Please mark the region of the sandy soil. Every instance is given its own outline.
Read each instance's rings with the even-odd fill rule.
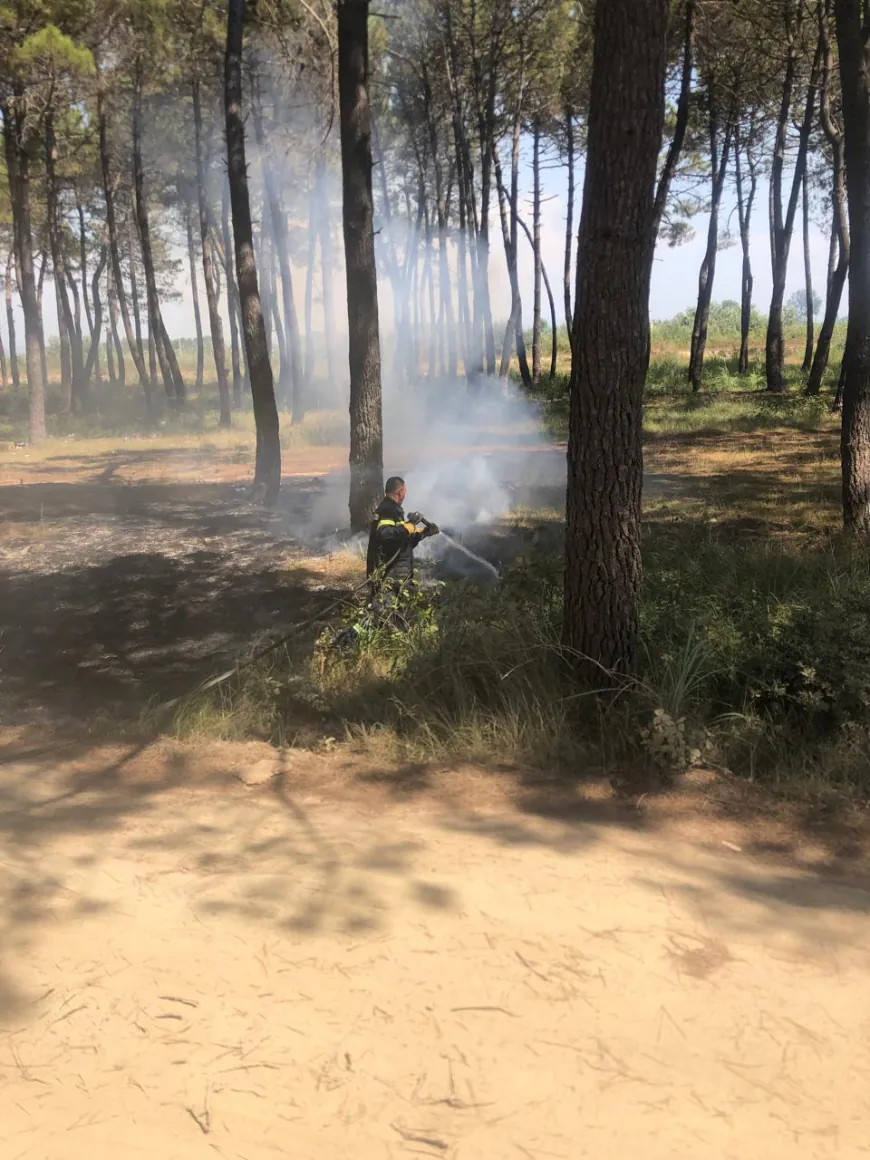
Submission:
[[[870,1150],[870,946],[866,937],[870,892],[751,855],[735,841],[699,844],[590,811],[549,818],[518,807],[492,789],[477,794],[446,772],[437,792],[403,793],[377,772],[323,776],[330,759],[241,746],[40,752],[13,738],[3,748],[0,780],[0,1153],[7,1160],[77,1160],[308,1157],[618,1158],[857,1157]]]

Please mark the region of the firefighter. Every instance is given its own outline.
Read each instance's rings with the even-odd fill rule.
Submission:
[[[405,480],[394,475],[388,479],[385,486],[385,497],[378,506],[371,524],[367,555],[367,576],[396,592],[407,582],[414,578],[414,549],[424,540],[439,533],[439,527],[425,520],[419,513],[412,513],[406,518],[402,507],[406,494]]]

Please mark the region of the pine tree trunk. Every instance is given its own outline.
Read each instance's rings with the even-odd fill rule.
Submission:
[[[240,342],[241,311],[233,263],[234,249],[230,225],[229,186],[225,184],[222,196],[222,231],[227,289],[227,309],[230,326],[231,350],[231,361],[233,380],[232,391],[233,407],[238,410],[241,406],[243,384],[245,380],[242,369]]]
[[[427,125],[428,143],[435,185],[435,201],[438,233],[439,285],[440,309],[444,320],[446,333],[446,363],[444,370],[454,380],[457,375],[457,345],[447,247],[447,211],[436,125],[432,111],[432,94],[425,61],[421,63],[423,106]]]
[[[54,125],[54,112],[50,108],[46,114],[44,123],[46,179],[46,200],[47,220],[57,302],[62,361],[62,385],[65,398],[69,397],[72,410],[81,411],[87,408],[87,384],[83,380],[83,352],[79,341],[67,286],[63,239],[58,202],[58,181],[55,167],[57,152]],[[64,352],[66,357],[66,367],[64,372],[63,361]]]
[[[266,503],[275,503],[279,492],[281,479],[281,451],[279,433],[279,422],[258,287],[248,186],[242,99],[242,61],[245,0],[228,0],[228,11],[225,68],[225,105],[228,166],[237,279],[247,367],[249,372],[256,430],[256,461],[254,486]]]
[[[737,206],[742,255],[741,282],[741,339],[738,369],[739,375],[747,375],[749,368],[749,343],[752,315],[753,277],[751,261],[751,220],[757,185],[757,169],[748,154],[750,171],[749,176],[750,183],[748,192],[744,197],[744,191],[739,120],[735,130],[735,171],[737,191]]]
[[[146,396],[153,390],[153,385],[156,381],[156,352],[152,351],[152,345],[149,339],[148,355],[149,363],[147,373],[144,369],[145,363],[145,345],[143,337],[142,320],[140,310],[140,297],[138,285],[138,272],[136,266],[136,257],[133,222],[131,218],[128,240],[128,248],[130,272],[131,302],[134,325],[134,345],[138,355],[137,372],[141,361],[143,370],[140,374],[140,382],[150,384]]]
[[[642,574],[640,543],[643,387],[649,360],[649,289],[656,234],[653,193],[664,122],[669,0],[611,0],[596,5],[586,175],[579,239],[576,301],[578,344],[573,364],[568,454],[565,596],[563,640],[581,676],[600,687],[608,673],[630,674],[636,671],[638,655],[638,600]]]
[[[8,182],[13,221],[13,229],[19,292],[25,324],[25,350],[29,400],[29,437],[31,444],[40,444],[46,438],[45,405],[45,376],[42,356],[43,342],[40,306],[33,261],[33,239],[31,221],[30,164],[22,94],[17,91],[3,109],[3,130]]]
[[[836,210],[832,210],[831,227],[829,233],[829,246],[826,273],[826,297],[830,295],[839,255],[839,242],[837,230],[836,215]]]
[[[319,237],[321,261],[322,298],[324,325],[324,339],[326,347],[328,374],[330,383],[336,382],[338,371],[335,361],[334,308],[333,286],[332,282],[333,270],[331,227],[325,161],[321,152],[315,162],[319,196],[320,213],[319,222]]]
[[[688,125],[691,106],[691,86],[694,70],[697,0],[687,0],[686,5],[680,90],[677,105],[674,134],[670,144],[656,189],[654,212],[655,233],[657,238],[660,229],[673,179],[682,150]]]
[[[459,83],[461,68],[454,32],[452,6],[448,4],[444,6],[445,26],[445,56],[446,72],[450,96],[455,155],[459,182],[459,268],[458,285],[464,328],[464,370],[467,381],[471,383],[480,374],[483,364],[483,352],[481,344],[481,312],[477,281],[478,232],[477,228],[473,166],[466,127],[465,113]],[[468,263],[469,258],[471,265],[471,302],[468,293]]]
[[[277,256],[280,271],[283,309],[283,327],[287,358],[283,354],[281,379],[289,381],[290,397],[287,401],[292,411],[292,423],[297,425],[304,417],[304,385],[302,379],[302,357],[298,318],[294,297],[286,215],[282,207],[278,184],[266,145],[262,113],[259,101],[256,97],[253,103],[253,118],[258,145],[260,152],[266,199],[272,227],[271,233],[273,248]],[[273,292],[277,281],[275,277],[272,281]]]
[[[802,369],[805,373],[810,369],[812,361],[815,341],[814,328],[814,306],[810,243],[809,195],[807,166],[805,164],[802,182],[802,205],[803,249],[806,301],[806,340]]]
[[[135,317],[135,331],[132,325],[124,288],[121,260],[121,251],[110,165],[111,160],[103,92],[100,84],[97,97],[99,146],[103,193],[106,209],[106,220],[112,271],[123,326],[129,350],[145,396],[146,413],[150,414],[152,405],[153,381],[146,368],[138,306],[134,249],[132,243],[132,224],[129,251],[131,287]],[[82,290],[89,331],[93,338],[93,321],[88,298],[84,214],[83,208],[79,205]]]
[[[77,210],[79,221],[79,238],[81,289],[88,329],[89,340],[93,344],[94,336],[94,319],[90,294],[90,286],[88,278],[86,231],[84,209],[81,203],[77,203]],[[94,365],[95,380],[99,387],[102,381],[99,355]],[[84,352],[84,340],[81,346]],[[98,94],[98,108],[100,107]]]
[[[427,375],[430,381],[435,378],[437,369],[437,343],[435,298],[433,268],[433,256],[434,248],[428,204],[424,208],[424,219],[426,246],[422,275],[422,283],[421,292],[425,294],[424,307],[421,313],[425,319],[428,310],[428,325],[427,329],[428,349]]]
[[[20,390],[20,375],[18,363],[16,332],[13,303],[12,275],[14,260],[14,254],[10,250],[7,260],[5,274],[5,298],[9,348],[10,371],[12,387],[16,391]]]
[[[308,242],[304,300],[304,363],[303,372],[305,383],[310,387],[315,372],[316,360],[313,331],[313,310],[314,278],[317,250],[317,221],[318,209],[316,197],[316,178],[309,197],[309,213]]]
[[[118,384],[122,391],[126,385],[126,369],[123,348],[118,326],[119,310],[118,295],[110,269],[107,274],[109,290],[109,320],[111,335],[116,357]]]
[[[56,307],[57,311],[61,378],[61,413],[69,415],[72,410],[72,372],[70,352],[70,339],[57,288],[57,278],[55,278]]]
[[[845,160],[851,245],[849,280],[849,317],[846,342],[842,399],[842,435],[841,442],[844,524],[848,530],[866,536],[870,531],[870,93],[867,86],[870,81],[870,16],[867,5],[858,0],[834,0],[839,48],[845,146]]]
[[[5,393],[9,383],[7,367],[6,353],[2,335],[2,329],[0,329],[0,385]]]
[[[695,393],[701,389],[710,309],[712,298],[719,238],[719,213],[724,186],[731,136],[730,122],[726,128],[721,153],[719,153],[719,126],[712,95],[709,127],[712,187],[706,252],[700,269],[698,296],[692,334],[689,367],[689,380]]]
[[[555,299],[545,265],[541,261],[541,271],[544,285],[548,299],[551,322],[551,356],[549,376],[551,381],[556,377],[558,356],[558,342],[556,312]],[[532,233],[526,223],[520,218],[519,223],[534,252],[534,241]]]
[[[377,279],[373,225],[371,115],[368,91],[368,0],[341,0],[338,7],[338,54],[343,202],[343,226],[347,288],[350,388],[350,521],[353,532],[364,532],[381,497],[383,485],[383,434]]]
[[[819,16],[823,47],[822,78],[820,89],[820,107],[822,127],[831,149],[833,167],[831,251],[836,253],[836,263],[829,272],[825,311],[806,387],[806,394],[813,396],[819,394],[828,364],[833,336],[848,275],[850,256],[850,239],[843,130],[833,120],[830,103],[830,78],[834,66],[829,24],[830,13],[827,9]]]
[[[186,389],[174,349],[165,339],[165,331],[160,306],[150,234],[150,224],[146,197],[141,143],[142,133],[141,86],[140,64],[137,64],[134,82],[132,114],[132,147],[135,203],[146,288],[149,324],[149,332],[153,339],[167,397],[177,406],[185,401]]]
[[[114,344],[111,329],[111,324],[106,329],[105,344],[108,380],[111,387],[116,388],[118,384],[115,368],[114,349]],[[111,297],[107,292],[108,315],[111,320]]]
[[[103,313],[100,292],[100,283],[108,258],[108,246],[102,246],[99,260],[92,277],[92,292],[94,312],[94,332],[83,372],[85,381],[89,382],[99,355]]]
[[[575,188],[575,154],[573,109],[568,105],[565,110],[566,145],[567,155],[568,180],[563,278],[563,288],[566,330],[570,349],[573,353],[574,337],[571,280],[573,244],[573,231]]]
[[[77,282],[73,272],[68,265],[65,265],[65,272],[67,283],[72,300],[74,328],[77,339],[83,350],[83,335],[81,323],[81,311],[80,296]]]
[[[279,410],[289,411],[291,406],[292,380],[288,350],[278,293],[278,271],[276,265],[276,248],[274,244],[269,247],[270,308],[277,341],[279,364],[277,380],[278,386],[276,394]]]
[[[522,301],[519,283],[518,250],[519,176],[521,131],[522,127],[521,118],[522,94],[519,99],[519,107],[515,116],[512,140],[511,166],[510,213],[510,237],[513,260],[511,274],[512,288],[515,284],[516,301],[514,321],[517,355],[521,378],[525,388],[532,386],[532,376],[528,361],[523,326]]]
[[[270,239],[264,223],[262,223],[259,238],[259,251],[256,257],[257,268],[260,272],[261,306],[266,342],[266,350],[271,363],[273,351],[273,316],[272,305],[273,289],[271,281],[271,274],[272,268]]]
[[[809,139],[814,124],[817,86],[822,47],[819,41],[812,65],[788,205],[783,215],[783,176],[788,128],[797,61],[797,51],[793,37],[789,48],[771,172],[769,205],[773,288],[768,320],[765,351],[767,390],[774,393],[785,391],[783,311],[789,256],[794,224],[807,158]]]
[[[542,325],[541,199],[540,164],[541,130],[539,119],[535,117],[533,124],[533,255],[534,276],[532,363],[532,379],[535,384],[539,384],[542,376],[542,356],[541,349]]]
[[[194,316],[196,343],[196,373],[195,384],[197,390],[202,390],[204,378],[204,341],[199,296],[196,255],[194,242],[192,206],[188,204],[185,208],[185,224],[193,310]]]
[[[47,389],[49,381],[47,369],[47,356],[45,340],[43,313],[43,293],[44,281],[48,263],[48,254],[43,252],[37,283],[37,304],[39,335],[40,359],[42,374],[42,379]]]
[[[223,329],[219,306],[219,291],[216,281],[210,233],[210,216],[208,207],[206,181],[206,168],[202,136],[202,115],[199,77],[194,77],[192,82],[199,223],[203,263],[203,269],[213,353],[217,377],[220,408],[219,427],[226,428],[231,427],[231,403],[227,373]],[[232,316],[228,278],[228,313]],[[229,266],[229,251],[226,258]]]

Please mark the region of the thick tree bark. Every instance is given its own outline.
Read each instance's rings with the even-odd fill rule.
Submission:
[[[20,375],[18,363],[16,332],[13,303],[13,295],[12,276],[14,261],[14,255],[11,250],[7,258],[4,283],[5,289],[5,297],[7,324],[9,343],[9,352],[11,383],[14,390],[18,391],[20,387]]]
[[[807,166],[805,164],[802,182],[802,235],[805,283],[806,305],[806,339],[802,370],[806,372],[811,366],[815,341],[814,328],[814,307],[812,273],[810,250],[810,224],[808,178]]]
[[[638,599],[642,573],[640,542],[643,388],[649,360],[649,289],[656,234],[654,187],[664,121],[669,0],[611,0],[596,5],[586,175],[578,248],[577,333],[583,336],[574,356],[569,429],[565,593],[563,640],[581,676],[601,685],[603,673],[630,674],[636,670],[638,655]]]
[[[241,406],[243,384],[246,378],[242,371],[240,343],[241,310],[238,293],[238,288],[233,267],[234,248],[231,234],[230,219],[229,186],[225,185],[222,196],[222,229],[224,256],[224,266],[227,285],[227,309],[230,326],[231,350],[231,361],[233,380],[232,391],[233,407],[238,410]]]
[[[182,404],[186,396],[186,388],[172,343],[166,341],[166,333],[160,306],[150,233],[150,224],[145,189],[145,182],[141,143],[142,139],[141,78],[139,71],[141,66],[137,64],[133,90],[132,117],[132,148],[135,203],[147,296],[149,331],[153,338],[167,397],[176,405]]]
[[[844,524],[847,529],[865,536],[870,533],[870,91],[870,13],[866,0],[835,0],[835,7],[843,105],[846,176],[851,242],[849,282],[849,315],[844,362],[842,429],[841,444]]]
[[[196,372],[195,385],[198,390],[202,390],[204,377],[204,339],[200,306],[196,256],[194,240],[192,207],[189,203],[185,208],[185,225],[188,255],[189,270],[194,318],[196,343]]]
[[[670,189],[683,147],[688,124],[691,102],[691,85],[694,67],[697,0],[686,0],[682,69],[674,132],[657,185],[654,208],[654,217],[656,236],[658,234],[666,208]]]
[[[219,427],[226,428],[231,427],[231,403],[227,373],[222,320],[219,308],[219,293],[216,281],[212,253],[210,216],[207,197],[206,178],[206,167],[202,134],[202,115],[199,77],[194,77],[192,82],[199,224],[203,263],[203,269],[213,353],[217,377],[220,408]],[[232,306],[229,300],[229,281],[228,277],[228,311],[232,316]]]
[[[228,0],[228,11],[225,65],[225,107],[228,166],[237,277],[247,366],[249,371],[256,429],[256,461],[254,485],[266,503],[274,503],[279,493],[281,478],[281,451],[279,433],[279,422],[258,287],[248,186],[242,99],[242,59],[245,0]]]
[[[815,53],[807,91],[804,116],[799,135],[792,185],[786,210],[783,215],[783,180],[788,128],[797,62],[797,45],[793,32],[790,41],[778,120],[770,182],[770,231],[773,286],[767,328],[765,355],[767,390],[776,394],[785,390],[783,312],[789,255],[795,219],[807,158],[808,145],[814,121],[818,79],[822,47],[820,40]]]
[[[130,272],[136,324],[134,331],[125,294],[121,261],[121,251],[110,165],[110,153],[104,95],[100,85],[97,98],[99,147],[103,193],[106,209],[106,220],[112,271],[123,326],[127,342],[146,400],[146,411],[150,411],[152,402],[153,382],[146,367],[138,309],[138,301],[132,237],[130,247]],[[86,255],[83,208],[79,206],[80,230],[82,290],[89,330],[93,339],[94,327],[88,297]]]
[[[830,98],[830,79],[833,66],[833,55],[829,29],[830,7],[829,2],[820,16],[820,25],[823,47],[822,83],[820,89],[820,103],[822,127],[831,149],[833,163],[832,218],[832,250],[836,250],[836,263],[829,273],[825,312],[818,338],[806,389],[808,395],[820,394],[823,377],[828,365],[832,340],[848,275],[850,256],[850,237],[848,215],[843,130],[833,119]]]
[[[711,171],[711,199],[706,250],[699,273],[698,296],[692,334],[688,377],[694,392],[701,390],[710,309],[714,282],[719,239],[719,214],[731,142],[731,126],[730,119],[726,126],[720,154],[719,137],[719,123],[715,108],[714,98],[711,93],[711,107],[709,121]]]
[[[371,116],[368,89],[368,0],[341,0],[338,7],[338,60],[343,198],[343,226],[346,263],[350,385],[350,521],[353,532],[365,531],[382,494],[383,480],[382,406],[377,281],[373,227]]]
[[[735,132],[734,150],[738,216],[742,255],[741,282],[741,338],[738,371],[740,375],[747,375],[749,368],[749,341],[752,312],[753,278],[751,259],[751,221],[757,186],[757,166],[750,153],[754,128],[751,124],[747,142],[747,160],[749,168],[749,189],[745,190],[742,166],[741,141],[738,122]]]
[[[25,353],[29,398],[29,439],[32,444],[40,444],[46,437],[45,409],[45,378],[42,354],[43,341],[40,305],[33,260],[33,240],[31,220],[30,161],[24,111],[20,108],[25,97],[17,91],[3,109],[3,132],[8,181],[12,212],[18,286],[25,326]]]

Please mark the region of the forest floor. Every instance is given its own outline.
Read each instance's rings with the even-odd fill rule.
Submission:
[[[343,553],[317,557],[300,532],[343,486],[341,450],[323,446],[294,450],[282,508],[267,516],[246,505],[247,462],[235,454],[173,440],[8,450],[0,455],[0,673],[0,1141],[4,1158],[225,1157],[622,1157],[642,1146],[649,1157],[856,1157],[867,1153],[870,950],[862,933],[870,903],[870,843],[863,817],[826,819],[721,775],[694,773],[668,792],[628,796],[596,778],[551,779],[521,770],[386,764],[330,747],[276,749],[260,743],[183,743],[145,735],[140,717],[149,700],[176,695],[250,646],[252,635],[294,623],[342,595],[357,574]],[[742,534],[801,535],[820,525],[837,476],[833,433],[766,430],[653,437],[648,448],[648,521],[667,523],[677,507]]]

